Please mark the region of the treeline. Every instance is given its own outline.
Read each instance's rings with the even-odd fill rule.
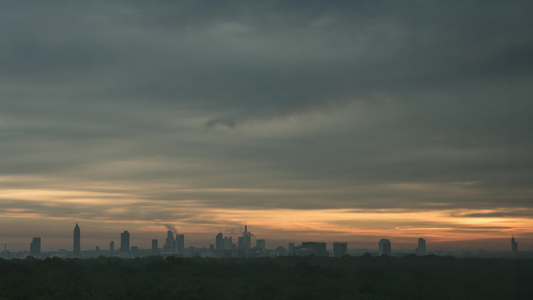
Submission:
[[[533,299],[533,259],[461,259],[435,256],[377,257],[366,256],[335,258],[313,257],[291,257],[240,259],[167,258],[155,257],[128,259],[102,257],[95,259],[63,259],[55,258],[40,260],[30,258],[23,260],[0,260],[0,299]]]

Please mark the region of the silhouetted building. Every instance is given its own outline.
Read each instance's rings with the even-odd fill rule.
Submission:
[[[379,251],[379,255],[386,255],[391,256],[391,244],[389,240],[387,239],[381,239],[378,244]]]
[[[415,252],[416,252],[416,255],[422,256],[426,255],[426,243],[425,239],[421,238],[419,238],[418,241],[418,247]]]
[[[31,256],[38,257],[40,256],[41,250],[41,238],[39,237],[34,237],[30,245],[30,252]]]
[[[518,244],[515,240],[514,235],[511,240],[511,243],[512,253],[515,254],[518,252]]]
[[[73,244],[73,256],[78,257],[80,256],[81,250],[81,234],[80,229],[78,225],[78,223],[76,223],[76,225],[74,229]]]
[[[285,256],[287,255],[287,251],[284,247],[280,246],[276,248],[274,252],[275,256]]]
[[[176,249],[176,242],[174,238],[173,233],[172,231],[167,231],[167,236],[164,247],[164,252],[169,253],[175,253]]]
[[[114,241],[111,241],[109,245],[109,252],[112,253],[114,252]]]
[[[120,251],[123,252],[129,252],[130,250],[130,235],[128,231],[123,231],[125,232],[121,233],[121,242]]]
[[[333,251],[334,257],[342,257],[346,255],[347,255],[347,242],[333,242]]]
[[[216,236],[216,240],[215,247],[216,250],[223,250],[224,248],[224,242],[223,235],[220,231]]]
[[[244,237],[240,236],[242,237],[238,237],[238,241],[237,246],[238,244],[238,249],[244,250],[243,249],[245,248],[244,243]]]
[[[251,247],[251,232],[248,232],[247,229],[247,225],[245,225],[245,229],[243,235],[243,248],[246,249],[250,249]]]
[[[303,242],[301,246],[300,245],[299,254],[301,256],[311,255],[322,256],[329,256],[329,255],[326,249],[326,243],[320,242]]]
[[[153,255],[157,255],[159,251],[158,246],[158,240],[156,239],[152,239],[152,253]]]
[[[223,249],[226,250],[231,250],[233,246],[232,239],[232,237],[224,237],[223,240]]]
[[[182,256],[185,254],[184,249],[184,235],[182,234],[177,234],[176,237],[176,253]]]
[[[289,243],[289,248],[288,252],[290,252],[287,254],[291,255],[295,255],[295,244],[293,243]]]
[[[266,243],[264,239],[260,239],[256,240],[256,247],[261,249],[264,250],[266,249]]]

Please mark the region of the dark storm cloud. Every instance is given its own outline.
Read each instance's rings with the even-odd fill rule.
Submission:
[[[196,199],[214,207],[322,208],[333,207],[363,208],[398,207],[415,208],[438,204],[447,207],[530,207],[533,128],[532,116],[533,39],[530,1],[448,1],[444,2],[340,1],[280,1],[260,2],[238,1],[94,1],[83,3],[10,1],[3,4],[0,14],[3,33],[0,37],[0,173],[6,175],[33,175],[65,179],[82,186],[87,182],[126,182],[146,188],[136,191],[144,200],[182,201]],[[187,193],[167,187],[158,191],[149,186],[162,181],[192,186],[196,191]],[[247,188],[250,192],[205,192],[202,188]],[[415,187],[388,186],[402,183],[419,184]],[[479,181],[473,186],[452,183]],[[257,193],[254,188],[270,191]]]

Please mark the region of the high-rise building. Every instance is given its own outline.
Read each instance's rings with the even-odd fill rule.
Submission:
[[[387,239],[381,239],[378,244],[379,254],[380,255],[386,255],[391,256],[391,244],[389,240]]]
[[[157,255],[159,251],[158,246],[158,240],[156,239],[152,239],[152,253],[153,255]]]
[[[347,242],[333,242],[333,251],[334,257],[342,257],[347,255]]]
[[[299,255],[302,256],[308,255],[325,256],[329,256],[329,255],[326,248],[326,243],[322,242],[302,242],[302,246],[301,244],[300,249]]]
[[[176,253],[181,256],[182,256],[185,254],[184,249],[184,235],[182,234],[177,234],[176,237]]]
[[[266,249],[266,243],[264,239],[260,239],[256,240],[256,247],[261,249],[264,250]]]
[[[246,249],[250,249],[251,247],[251,232],[248,232],[247,229],[247,225],[245,225],[245,229],[243,235],[243,248]]]
[[[112,253],[114,252],[114,241],[111,241],[109,245],[109,252]]]
[[[30,254],[35,257],[39,257],[41,252],[41,238],[39,237],[33,237],[32,241],[30,245]]]
[[[215,249],[218,250],[223,250],[224,248],[224,244],[223,235],[220,231],[216,236]]]
[[[418,248],[416,250],[416,255],[422,256],[426,255],[426,243],[425,239],[421,238],[419,238],[418,241]]]
[[[80,229],[78,223],[76,223],[76,225],[74,229],[73,242],[73,256],[78,257],[80,256],[81,250],[81,234]]]
[[[121,242],[120,251],[123,252],[129,252],[130,250],[130,235],[128,231],[123,231],[125,232],[121,233]]]
[[[232,248],[232,237],[224,237],[223,240],[223,249],[227,250],[231,250]]]
[[[164,252],[169,253],[175,253],[176,249],[176,242],[174,238],[173,233],[172,231],[167,231],[167,236],[164,247]]]
[[[512,253],[515,254],[518,252],[518,244],[515,239],[513,235],[511,242]]]

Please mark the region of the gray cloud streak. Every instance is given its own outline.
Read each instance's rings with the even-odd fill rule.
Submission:
[[[236,1],[224,4],[207,1],[182,2],[100,1],[66,6],[55,2],[5,3],[0,15],[5,32],[0,39],[0,139],[0,174],[66,179],[82,187],[97,182],[112,185],[118,181],[146,187],[144,191],[134,190],[145,201],[186,201],[194,199],[212,207],[251,208],[413,208],[443,203],[443,207],[531,207],[533,112],[531,79],[533,75],[531,1],[410,2],[340,1],[333,3],[286,1],[258,3]],[[439,185],[439,190],[395,190],[383,186],[404,183]],[[269,193],[209,193],[200,188],[269,189]],[[189,195],[167,186],[160,190],[149,188],[162,180],[199,189]],[[478,181],[480,185],[453,187],[448,183]],[[160,211],[156,210],[138,218],[156,217]],[[50,207],[57,215],[74,213]],[[53,183],[41,184],[42,189],[57,187]],[[16,183],[22,189],[34,186]]]

